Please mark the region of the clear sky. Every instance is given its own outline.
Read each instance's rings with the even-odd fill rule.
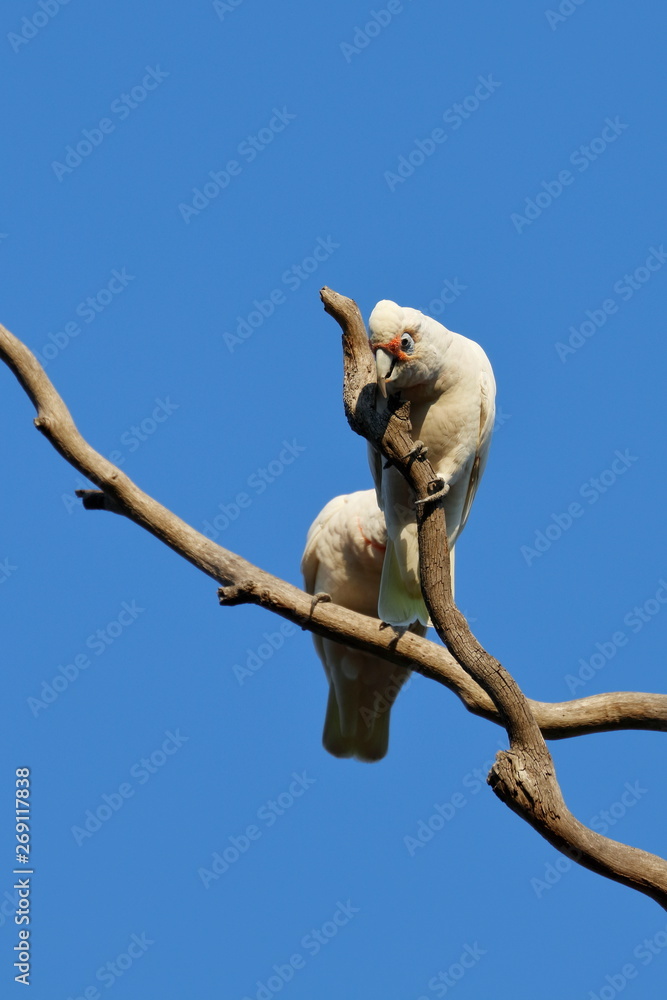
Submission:
[[[341,408],[339,331],[318,300],[324,283],[356,299],[366,316],[381,297],[421,308],[483,345],[496,369],[500,418],[486,475],[457,554],[458,600],[481,641],[509,667],[528,695],[550,701],[615,689],[663,690],[667,627],[664,394],[667,221],[665,202],[664,4],[452,2],[432,0],[282,4],[247,0],[211,4],[6,0],[0,18],[4,153],[0,216],[1,320],[39,354],[88,441],[180,516],[254,562],[297,584],[306,529],[331,496],[370,486],[364,443],[349,431]],[[390,755],[375,766],[332,759],[320,747],[327,686],[309,636],[256,608],[220,609],[214,583],[125,519],[80,510],[72,495],[84,483],[32,428],[32,407],[8,371],[1,370],[0,611],[2,615],[0,949],[2,995],[22,995],[14,977],[14,769],[32,768],[32,993],[34,1000],[105,997],[215,1000],[343,998],[514,1000],[650,1000],[661,995],[667,970],[667,915],[648,899],[569,864],[495,798],[483,781],[504,732],[468,714],[451,693],[417,676],[394,707]],[[622,841],[666,854],[665,735],[629,732],[551,744],[566,800],[578,817]]]

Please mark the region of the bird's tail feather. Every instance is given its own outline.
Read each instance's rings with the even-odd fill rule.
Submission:
[[[323,746],[332,755],[339,758],[355,758],[360,761],[373,762],[381,759],[387,754],[389,737],[389,711],[379,714],[370,707],[359,706],[355,730],[345,730],[341,724],[341,715],[336,690],[333,683],[330,688],[323,734]]]
[[[418,574],[411,584],[406,582],[407,573],[402,573],[397,550],[393,541],[388,539],[383,565],[378,603],[378,614],[381,620],[398,627],[408,626],[417,620],[426,626],[431,624],[421,591]]]
[[[398,627],[407,626],[417,621],[426,626],[432,625],[421,591],[418,572],[413,574],[406,571],[402,572],[401,563],[402,556],[408,563],[410,542],[418,546],[415,524],[415,537],[405,544],[405,538],[400,538],[401,545],[397,546],[388,538],[383,566],[378,603],[378,614],[381,620]],[[455,597],[455,549],[453,545],[449,549],[452,597]],[[418,556],[416,562],[418,567]]]
[[[358,669],[348,677],[341,671],[337,671],[331,681],[323,734],[323,744],[325,749],[334,756],[344,758],[353,757],[360,761],[371,762],[382,759],[388,753],[390,710],[401,687],[410,673],[406,668],[397,667],[387,673],[388,665],[383,661],[374,662],[374,658],[354,651],[352,660]]]
[[[342,728],[335,688],[332,682],[330,686],[322,740],[324,748],[332,755],[339,758],[348,758],[354,756],[354,734],[344,734]]]

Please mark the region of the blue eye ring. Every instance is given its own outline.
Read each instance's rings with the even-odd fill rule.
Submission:
[[[411,353],[414,348],[414,341],[412,337],[408,332],[404,332],[401,337],[400,345],[402,350],[407,353]]]

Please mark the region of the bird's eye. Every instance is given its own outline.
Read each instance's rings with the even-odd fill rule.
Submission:
[[[401,338],[401,346],[402,350],[408,353],[411,353],[414,347],[414,342],[412,337],[408,334],[404,333]]]

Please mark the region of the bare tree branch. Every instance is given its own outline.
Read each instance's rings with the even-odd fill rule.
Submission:
[[[67,408],[29,348],[0,325],[0,357],[10,367],[39,412],[35,424],[75,469],[104,490],[78,490],[85,508],[120,513],[146,529],[223,586],[220,599],[223,604],[254,603],[324,637],[336,639],[422,673],[451,689],[471,712],[500,724],[500,717],[491,700],[467,674],[447,650],[408,631],[400,635],[379,622],[328,602],[313,605],[313,596],[261,570],[202,535],[144,493],[128,477],[87,444],[77,430]],[[530,701],[531,708],[546,738],[557,739],[606,731],[632,729],[667,731],[667,695],[629,692],[614,692],[558,703]]]
[[[492,700],[507,731],[511,748],[498,754],[488,779],[497,796],[555,846],[581,865],[649,895],[667,909],[667,863],[659,857],[601,836],[577,820],[566,807],[555,773],[555,767],[530,704],[513,677],[474,637],[464,617],[455,606],[451,588],[450,563],[441,484],[422,447],[410,437],[409,408],[406,404],[392,414],[391,408],[379,415],[375,405],[376,391],[372,354],[361,315],[355,303],[326,288],[320,291],[326,309],[338,322],[343,331],[344,353],[344,403],[350,426],[377,447],[405,478],[414,493],[418,529],[422,594],[437,633],[462,668]]]
[[[511,749],[499,755],[490,779],[496,794],[562,851],[585,866],[646,893],[667,908],[667,864],[655,856],[601,837],[579,823],[565,807],[543,738],[561,738],[614,729],[667,730],[667,695],[619,692],[554,704],[527,700],[508,673],[477,644],[449,594],[444,515],[433,495],[438,491],[438,479],[411,439],[407,407],[382,416],[375,411],[374,367],[361,317],[354,303],[326,289],[321,293],[327,309],[343,327],[346,371],[344,401],[352,428],[373,440],[406,475],[421,503],[420,538],[427,604],[440,634],[452,652],[407,631],[401,632],[329,602],[318,602],[305,592],[255,566],[205,537],[142,491],[126,475],[96,451],[80,435],[65,404],[29,349],[0,325],[0,357],[12,370],[37,409],[36,426],[66,460],[101,490],[79,491],[85,507],[120,513],[147,530],[221,585],[220,604],[252,603],[272,611],[310,631],[379,655],[389,662],[410,667],[452,689],[471,712],[508,727]]]

